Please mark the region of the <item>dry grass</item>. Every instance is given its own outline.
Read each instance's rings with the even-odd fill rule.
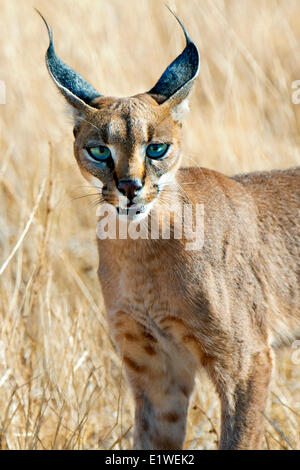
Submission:
[[[100,289],[96,280],[95,210],[88,204],[93,198],[74,199],[89,193],[73,159],[71,125],[64,111],[64,104],[48,77],[44,64],[44,53],[48,43],[45,29],[33,6],[40,9],[53,26],[58,54],[80,72],[104,94],[128,95],[149,89],[169,62],[183,46],[183,37],[176,23],[160,0],[113,0],[32,1],[26,0],[2,0],[0,20],[0,77],[7,85],[7,105],[0,105],[0,188],[1,200],[0,223],[0,270],[0,311],[1,325],[0,348],[0,448],[5,449],[84,449],[129,449],[132,438],[132,402],[122,376],[122,367],[112,348],[108,335]],[[202,66],[185,129],[187,164],[192,162],[220,170],[228,174],[251,170],[299,165],[299,108],[291,103],[291,82],[300,78],[300,0],[179,0],[169,2],[182,18],[201,52]],[[300,448],[300,368],[291,361],[291,350],[280,353],[266,417],[265,449]],[[215,449],[219,433],[219,404],[206,375],[201,374],[198,379],[189,418],[186,448]]]

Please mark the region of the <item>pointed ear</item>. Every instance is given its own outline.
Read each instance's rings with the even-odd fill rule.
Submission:
[[[186,112],[188,111],[188,97],[193,86],[194,81],[198,73],[200,61],[199,54],[196,46],[190,39],[180,19],[170,10],[177,20],[182,28],[186,39],[186,46],[182,53],[169,65],[153,88],[148,93],[157,97],[157,101],[161,103],[161,106],[170,108],[172,115],[175,120],[181,120]]]
[[[55,84],[66,99],[68,103],[72,106],[74,113],[74,118],[79,117],[80,115],[89,113],[94,109],[90,104],[94,99],[101,96],[96,90],[77,73],[56,56],[53,43],[53,36],[50,28],[47,22],[40,12],[36,10],[43,20],[47,29],[49,37],[49,46],[47,50],[45,58],[48,71]]]

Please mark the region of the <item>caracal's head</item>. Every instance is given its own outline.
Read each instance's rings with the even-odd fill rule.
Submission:
[[[50,44],[46,54],[46,64],[51,77],[72,108],[75,122],[74,131],[75,140],[74,145],[75,156],[84,177],[99,189],[102,199],[115,207],[118,215],[125,215],[131,219],[140,219],[149,213],[154,204],[162,197],[167,185],[172,182],[180,162],[181,146],[181,123],[185,113],[188,109],[188,97],[199,69],[199,56],[196,46],[189,38],[180,20],[177,18],[185,34],[186,46],[182,53],[169,65],[154,87],[148,92],[127,98],[104,97],[99,93],[79,75],[60,60],[55,54],[52,34],[46,22],[49,34]]]

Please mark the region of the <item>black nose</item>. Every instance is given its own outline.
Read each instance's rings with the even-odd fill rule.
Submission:
[[[131,200],[136,196],[138,192],[143,186],[140,180],[134,180],[130,179],[124,180],[126,179],[120,179],[117,186],[118,190],[130,200]]]

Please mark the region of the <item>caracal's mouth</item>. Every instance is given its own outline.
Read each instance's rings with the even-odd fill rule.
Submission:
[[[123,207],[119,206],[116,206],[116,210],[119,218],[126,219],[132,221],[139,221],[146,217],[149,213],[153,205],[153,201],[151,201],[151,202],[147,204],[137,203],[128,203],[127,206]]]

